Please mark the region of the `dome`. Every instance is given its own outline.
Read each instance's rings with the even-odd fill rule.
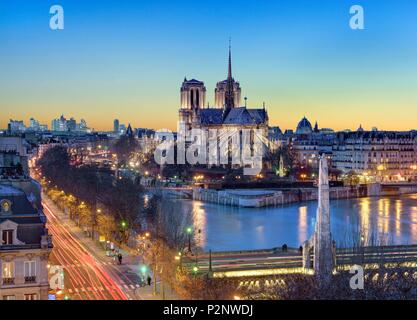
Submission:
[[[296,134],[308,134],[312,133],[312,126],[308,119],[306,117],[302,117],[304,118],[298,123],[296,131]]]

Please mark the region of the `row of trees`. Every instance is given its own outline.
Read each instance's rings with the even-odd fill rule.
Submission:
[[[90,226],[92,233],[97,230],[111,238],[115,237],[119,240],[124,241],[128,239],[130,229],[138,227],[138,219],[142,206],[140,194],[143,190],[139,183],[138,179],[115,179],[111,172],[93,165],[86,165],[78,167],[70,164],[70,156],[65,147],[58,146],[47,150],[38,162],[43,178],[43,182],[51,198],[63,208],[69,209],[70,217],[81,225]]]

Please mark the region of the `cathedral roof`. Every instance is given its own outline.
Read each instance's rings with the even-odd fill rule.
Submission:
[[[201,124],[208,125],[218,125],[222,124],[223,118],[223,109],[211,108],[213,109],[202,109],[200,110],[200,114]]]
[[[262,109],[247,109],[247,110],[251,115],[254,119],[256,123],[263,123],[267,121],[268,121],[268,115],[265,109],[264,108]]]
[[[224,109],[201,109],[200,111],[201,123],[207,125],[218,125],[225,124],[234,125],[234,124],[241,125],[262,124],[268,121],[268,116],[266,110],[262,109],[248,109],[245,107],[231,108],[223,121]]]
[[[250,114],[246,108],[242,107],[243,108],[231,108],[224,121],[224,124],[250,124],[254,123],[254,119],[251,114]]]

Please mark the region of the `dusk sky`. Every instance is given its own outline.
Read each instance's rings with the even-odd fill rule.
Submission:
[[[112,130],[113,118],[119,118],[121,123],[131,123],[133,127],[164,128],[175,129],[178,117],[179,91],[184,76],[204,81],[207,88],[207,101],[214,104],[214,89],[216,82],[226,78],[228,39],[232,37],[233,75],[242,87],[242,97],[248,96],[248,107],[261,107],[265,101],[272,125],[277,125],[284,129],[294,129],[304,114],[313,124],[317,120],[320,127],[330,127],[334,129],[355,129],[361,124],[365,129],[406,130],[417,128],[417,0],[346,0],[194,1],[58,0],[54,1],[0,0],[0,127],[5,128],[9,119],[24,120],[27,125],[31,116],[50,126],[51,119],[63,114],[67,117],[84,118],[90,127],[100,130]],[[64,7],[65,30],[52,31],[49,27],[49,9],[54,3]],[[349,28],[349,8],[355,4],[362,5],[365,11],[365,30],[353,30]]]

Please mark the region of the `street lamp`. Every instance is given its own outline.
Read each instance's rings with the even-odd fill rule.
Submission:
[[[188,235],[188,249],[190,253],[191,251],[191,237],[192,231],[193,231],[191,227],[187,227],[186,231]]]
[[[194,275],[195,277],[199,269],[198,266],[194,266],[192,270],[193,270]]]
[[[182,252],[178,252],[178,255],[174,258],[179,261],[180,267],[182,270]]]
[[[146,265],[142,265],[140,269],[140,272],[143,274],[141,275],[145,275],[147,271],[147,269]]]

